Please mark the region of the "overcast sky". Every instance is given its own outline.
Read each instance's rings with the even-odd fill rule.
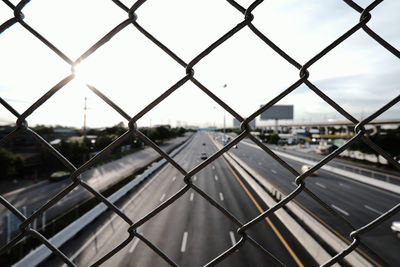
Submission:
[[[84,98],[87,97],[87,122],[89,127],[111,126],[125,119],[84,86],[84,81],[92,84],[129,114],[133,116],[185,75],[185,69],[145,37],[130,24],[79,66],[80,77],[63,88],[28,118],[29,125],[45,124],[81,127],[83,123]],[[244,117],[248,116],[299,79],[299,71],[279,56],[248,29],[244,28],[194,66],[195,76],[199,81]],[[361,30],[351,37],[309,68],[311,81],[330,97],[357,118],[366,117],[400,93],[400,61]],[[282,1],[265,1],[254,10],[254,25],[269,38],[302,65],[359,21],[359,14],[340,0],[286,0]],[[243,20],[243,15],[225,1],[207,0],[149,0],[137,11],[138,23],[187,63],[220,37]],[[109,0],[32,0],[23,10],[26,22],[51,42],[73,61],[114,27],[127,18],[127,14]],[[52,87],[72,72],[70,66],[20,25],[16,24],[0,35],[0,95],[21,113]],[[137,122],[141,126],[169,123],[175,125],[222,126],[224,113],[220,106],[189,81]],[[301,86],[278,103],[294,105],[294,122],[302,122],[344,118],[305,86]],[[387,0],[372,11],[372,18],[368,25],[396,48],[400,50],[400,0]],[[0,6],[0,24],[13,16],[12,10],[1,1]],[[0,124],[15,122],[15,118],[4,108],[0,106]],[[400,118],[399,103],[379,118]],[[373,1],[358,0],[358,4],[364,7]],[[226,112],[227,126],[232,125],[232,117]],[[238,1],[246,8],[252,1]],[[135,1],[122,1],[129,7]]]

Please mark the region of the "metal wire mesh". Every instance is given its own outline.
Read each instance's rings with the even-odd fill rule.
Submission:
[[[170,265],[177,265],[172,259],[142,235],[136,232],[137,228],[173,203],[190,189],[194,190],[212,205],[218,209],[238,227],[238,234],[242,237],[237,243],[211,261],[207,265],[216,265],[234,252],[247,241],[264,253],[277,265],[283,265],[278,259],[246,233],[248,229],[280,209],[302,192],[308,194],[333,215],[354,230],[350,234],[351,244],[323,265],[333,265],[350,253],[360,247],[368,248],[361,240],[361,236],[370,231],[395,214],[400,211],[400,203],[371,222],[357,229],[348,221],[311,192],[307,186],[307,177],[336,157],[356,141],[362,141],[399,170],[400,164],[366,136],[364,126],[400,101],[400,94],[368,117],[360,121],[355,118],[329,97],[308,79],[310,75],[308,69],[336,47],[358,31],[363,31],[395,57],[400,58],[400,51],[387,42],[367,26],[371,19],[371,11],[384,0],[375,0],[364,9],[351,0],[343,1],[360,14],[359,22],[309,60],[303,66],[275,44],[252,23],[254,16],[252,12],[264,1],[260,0],[255,1],[247,8],[232,0],[226,0],[232,7],[244,15],[244,19],[195,57],[188,64],[139,24],[136,12],[146,0],[139,0],[129,7],[117,0],[112,1],[126,13],[128,17],[86,51],[76,61],[72,60],[24,20],[23,8],[28,4],[28,0],[20,1],[16,6],[8,0],[3,0],[14,12],[14,16],[0,25],[0,34],[14,25],[19,24],[55,53],[71,67],[71,74],[60,81],[20,115],[5,99],[0,98],[0,104],[16,117],[16,127],[12,132],[0,140],[0,147],[23,132],[28,133],[49,150],[71,173],[71,183],[30,216],[26,217],[4,198],[0,195],[0,203],[22,221],[18,235],[1,249],[0,253],[7,251],[26,236],[31,236],[39,240],[68,265],[75,266],[71,260],[37,231],[31,228],[31,222],[77,187],[84,188],[116,214],[129,225],[129,237],[107,254],[93,264],[96,265],[103,263],[122,249],[136,236]],[[89,57],[109,40],[128,26],[134,27],[185,69],[181,79],[146,106],[143,110],[132,116],[123,110],[98,89],[91,85],[87,87],[128,121],[129,128],[125,133],[80,167],[75,166],[37,133],[28,126],[29,116],[54,95],[58,91],[74,79],[77,64]],[[354,136],[341,147],[331,153],[306,172],[301,175],[282,159],[250,133],[249,123],[258,116],[303,84],[338,112],[354,124]],[[260,39],[290,64],[299,70],[299,79],[286,89],[247,118],[244,118],[218,97],[195,77],[194,67],[215,49],[244,28],[248,28],[254,33],[254,37]],[[199,165],[187,172],[174,159],[169,156],[137,128],[136,123],[139,119],[167,98],[187,82],[192,82],[201,91],[216,102],[241,123],[241,133],[227,145]],[[296,177],[297,188],[272,207],[250,221],[243,223],[206,193],[192,183],[192,177],[245,138],[249,138],[257,145]],[[119,145],[132,134],[136,134],[140,139],[155,150],[184,176],[185,186],[178,192],[138,221],[134,222],[116,206],[82,179],[81,174],[90,168],[108,152]]]

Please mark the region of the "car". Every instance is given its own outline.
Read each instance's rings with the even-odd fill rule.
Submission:
[[[205,144],[207,143],[202,143],[203,146],[207,145]]]
[[[392,230],[400,240],[400,221],[395,221],[393,222],[392,223],[391,228]]]
[[[71,174],[70,172],[64,171],[55,171],[57,172],[53,172],[49,177],[50,180],[53,181],[58,181],[68,178]]]
[[[301,168],[301,172],[304,174],[306,172],[310,169],[311,169],[311,166],[309,165],[303,165]],[[319,172],[315,171],[310,174],[315,176],[319,174],[317,173]]]
[[[207,159],[207,154],[203,152],[203,154],[202,152],[200,158],[204,160]]]

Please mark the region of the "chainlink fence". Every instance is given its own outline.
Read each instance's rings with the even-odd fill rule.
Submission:
[[[52,153],[71,173],[71,183],[31,215],[27,217],[3,197],[0,197],[0,203],[22,221],[17,236],[0,249],[2,255],[28,235],[37,239],[70,266],[74,266],[73,262],[40,233],[31,227],[33,221],[78,186],[84,188],[126,222],[129,226],[129,237],[107,254],[97,261],[94,265],[103,263],[116,254],[136,237],[142,241],[169,264],[175,266],[177,265],[172,259],[142,235],[135,230],[184,195],[189,189],[193,189],[218,209],[238,227],[237,232],[242,238],[233,246],[209,262],[208,265],[215,265],[233,253],[247,241],[264,253],[277,265],[284,265],[266,249],[260,246],[246,231],[254,225],[276,212],[302,192],[309,195],[334,216],[353,229],[348,247],[330,259],[325,265],[330,266],[339,261],[347,255],[360,247],[369,250],[361,239],[362,235],[370,231],[395,214],[400,211],[400,203],[369,223],[357,229],[344,217],[331,208],[307,188],[307,177],[336,157],[356,141],[363,142],[399,170],[400,164],[381,148],[370,140],[365,133],[364,126],[400,101],[400,94],[368,117],[360,121],[355,118],[329,97],[314,84],[309,81],[309,68],[336,47],[358,31],[363,31],[395,57],[400,58],[400,52],[366,25],[372,20],[371,11],[384,1],[381,0],[374,1],[364,9],[351,0],[344,0],[345,3],[360,14],[359,22],[308,61],[303,66],[275,44],[252,23],[254,17],[252,13],[263,1],[255,1],[246,8],[232,0],[227,0],[231,7],[244,15],[244,19],[189,62],[186,62],[139,24],[139,19],[135,12],[140,9],[145,0],[139,0],[129,7],[117,0],[112,1],[128,14],[125,19],[85,52],[76,61],[72,60],[36,30],[24,21],[23,9],[28,4],[28,0],[21,1],[15,6],[11,1],[3,0],[14,12],[14,16],[0,26],[0,34],[9,29],[14,25],[19,24],[71,66],[71,74],[60,81],[20,115],[6,100],[0,98],[0,104],[16,117],[16,126],[12,132],[0,140],[0,146],[24,132],[32,136]],[[58,91],[75,78],[74,68],[77,64],[89,57],[109,40],[127,27],[134,27],[167,54],[184,69],[183,77],[138,113],[133,115],[128,114],[98,89],[91,85],[87,87],[128,121],[129,129],[117,139],[95,156],[79,167],[75,166],[37,133],[28,126],[29,116]],[[249,122],[278,102],[302,84],[304,84],[338,112],[354,124],[354,136],[342,146],[327,156],[305,173],[300,174],[250,133]],[[259,38],[291,65],[299,70],[299,79],[286,89],[247,118],[244,118],[196,79],[195,66],[216,48],[244,28],[250,29],[254,34],[254,38]],[[201,91],[216,102],[241,123],[241,133],[227,145],[199,165],[189,171],[185,170],[137,128],[136,122],[175,91],[187,82],[192,82]],[[192,183],[192,177],[239,142],[245,138],[250,139],[296,177],[297,188],[276,204],[258,216],[243,224],[205,192]],[[119,145],[132,134],[136,134],[140,139],[155,150],[184,176],[185,186],[174,195],[137,222],[133,222],[128,216],[87,183],[81,179],[81,174],[90,168],[108,152]]]

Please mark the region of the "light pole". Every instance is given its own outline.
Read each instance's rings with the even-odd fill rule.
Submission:
[[[226,137],[225,132],[226,124],[225,126],[226,121],[225,114],[225,109],[223,108],[224,113],[223,122],[223,131],[224,141]],[[227,86],[227,84],[225,84],[224,83],[223,88],[226,88]]]
[[[83,140],[86,140],[87,136],[86,131],[87,133],[86,124],[86,120],[87,104],[87,97],[85,97],[84,100],[84,118],[83,133]]]

